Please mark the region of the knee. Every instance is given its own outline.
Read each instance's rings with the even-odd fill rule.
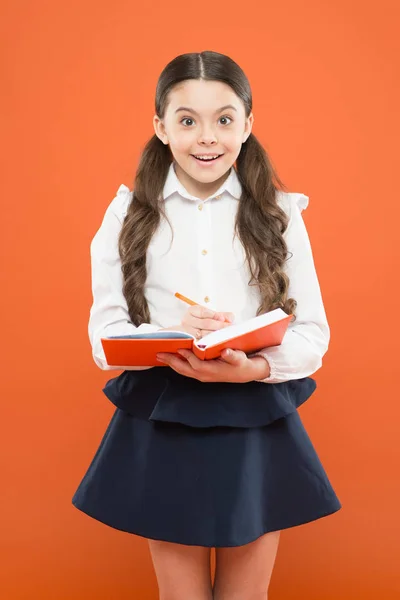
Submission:
[[[178,592],[169,593],[171,592],[163,593],[165,592],[159,593],[159,600],[213,600],[212,593],[197,593],[194,591],[190,591],[189,594],[185,591],[182,595]]]
[[[217,591],[213,596],[213,600],[268,600],[268,593],[264,591],[264,592],[260,593],[256,592],[257,593],[251,593],[247,595],[243,595],[242,593],[237,594],[230,594],[226,595],[224,594],[220,595]]]
[[[214,589],[213,600],[268,600],[268,589],[258,590],[252,590],[247,592],[239,591],[235,592],[231,590],[220,591],[216,588]]]
[[[240,593],[238,595],[230,593],[231,594],[225,595],[224,592],[221,596],[217,591],[213,596],[213,600],[268,600],[268,593],[264,591],[264,592],[260,593],[256,592],[257,593],[251,593],[247,595]]]

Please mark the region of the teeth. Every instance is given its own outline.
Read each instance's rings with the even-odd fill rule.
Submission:
[[[201,160],[209,160],[213,159],[218,158],[219,155],[211,156],[203,156],[195,155],[195,157]]]

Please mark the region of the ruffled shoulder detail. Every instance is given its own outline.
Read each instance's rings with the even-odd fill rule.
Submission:
[[[133,196],[133,192],[125,185],[121,184],[118,189],[115,196],[110,204],[109,209],[117,215],[120,219],[125,217],[129,205],[131,201]]]
[[[302,193],[291,193],[292,199],[292,201],[296,203],[300,209],[301,210],[302,210],[306,209],[309,203],[309,197],[306,195]]]
[[[277,202],[289,216],[291,212],[292,206],[296,206],[302,211],[306,209],[309,203],[309,197],[303,193],[293,192],[286,192],[279,190],[277,193]]]
[[[117,195],[124,195],[131,192],[127,186],[123,184],[121,184],[118,189],[117,191]]]

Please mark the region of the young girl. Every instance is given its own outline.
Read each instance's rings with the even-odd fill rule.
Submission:
[[[286,192],[262,146],[252,132],[253,121],[251,88],[245,74],[231,58],[212,51],[179,55],[164,68],[157,83],[154,122],[155,135],[148,142],[141,157],[132,190],[121,184],[91,244],[93,301],[88,328],[95,362],[102,369],[123,369],[122,373],[105,384],[104,393],[117,407],[96,454],[72,501],[77,508],[108,526],[148,538],[161,600],[265,600],[278,546],[280,530],[316,520],[342,508],[296,410],[317,387],[310,375],[320,369],[330,335],[307,232],[301,213],[309,202],[304,194]],[[177,354],[159,354],[163,367],[108,367],[101,345],[101,337],[179,328],[197,337],[279,307],[293,316],[281,345],[264,349],[249,356],[240,351],[226,350],[221,358],[203,363],[186,349]],[[217,549],[214,587],[210,574],[210,548]],[[198,303],[190,308],[175,296],[177,291]]]

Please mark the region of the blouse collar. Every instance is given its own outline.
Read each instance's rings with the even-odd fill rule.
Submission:
[[[189,194],[183,185],[179,180],[176,174],[174,166],[175,162],[173,161],[170,165],[163,191],[163,197],[165,201],[170,195],[176,192],[180,194],[181,196],[190,200],[200,200],[195,196]],[[242,187],[235,169],[232,165],[229,175],[217,191],[207,199],[218,198],[225,192],[227,192],[235,199],[239,200],[242,192]]]

